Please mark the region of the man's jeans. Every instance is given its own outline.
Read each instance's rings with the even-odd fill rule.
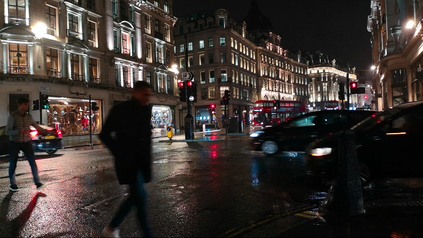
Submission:
[[[38,169],[35,160],[34,149],[33,149],[31,141],[27,142],[21,143],[10,141],[9,148],[10,157],[9,176],[10,181],[11,185],[16,185],[16,179],[15,172],[17,164],[19,151],[22,150],[24,153],[31,167],[32,172],[34,181],[35,185],[36,184],[40,183],[40,177],[39,179]]]
[[[150,227],[148,223],[147,212],[147,193],[144,186],[144,179],[140,171],[137,176],[137,182],[129,185],[129,196],[126,201],[123,202],[118,211],[116,215],[111,222],[110,225],[113,229],[117,228],[121,224],[123,220],[128,214],[133,206],[137,207],[137,217],[140,223],[141,228],[144,233],[144,237],[153,237]]]

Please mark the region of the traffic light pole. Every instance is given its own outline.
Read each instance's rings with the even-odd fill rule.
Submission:
[[[349,73],[347,73],[346,81],[347,89],[347,95],[346,106],[347,110],[350,110],[350,84]]]
[[[43,103],[42,99],[43,101],[43,96],[41,92],[39,92],[39,108],[40,120],[39,124],[42,125],[42,111]]]
[[[193,140],[194,138],[194,119],[191,113],[192,112],[191,107],[191,102],[189,99],[188,88],[186,85],[185,89],[187,106],[187,115],[185,118],[185,139],[188,140]],[[186,33],[184,37],[185,39],[185,66],[186,72],[189,72],[188,61],[188,49],[187,36]]]

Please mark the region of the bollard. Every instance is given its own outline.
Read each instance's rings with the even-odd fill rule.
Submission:
[[[344,223],[348,221],[351,217],[365,213],[363,202],[362,187],[360,177],[360,168],[357,153],[354,133],[350,130],[338,134],[338,174],[332,183],[326,198],[322,205],[319,207],[319,211],[327,222],[339,222]]]

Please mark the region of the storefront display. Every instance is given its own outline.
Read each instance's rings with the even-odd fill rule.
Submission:
[[[102,119],[101,100],[92,100],[92,102],[96,102],[100,110],[92,111],[90,116],[90,108],[89,101],[85,99],[65,98],[53,97],[49,97],[49,101],[50,107],[47,112],[48,118],[48,126],[54,127],[54,128],[62,130],[63,136],[78,135],[82,135],[89,134],[90,124],[91,119],[92,134],[100,134],[102,127]]]
[[[156,105],[152,107],[152,116],[151,120],[152,128],[152,132],[154,137],[161,136],[165,136],[166,134],[166,126],[170,126],[174,127],[174,120],[173,118],[174,110],[169,107],[169,106]]]

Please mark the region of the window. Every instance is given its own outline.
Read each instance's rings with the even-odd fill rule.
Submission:
[[[152,78],[151,79],[152,74],[151,71],[147,71],[146,76],[146,82],[150,84],[151,86]]]
[[[208,88],[205,88],[201,89],[201,99],[203,100],[208,99]]]
[[[185,51],[185,46],[186,45],[182,44],[180,46],[180,53],[186,52]]]
[[[194,66],[193,56],[189,56],[188,59],[188,66],[190,67]]]
[[[221,63],[227,63],[227,61],[226,52],[221,52],[220,55],[221,61],[220,59]]]
[[[151,33],[151,28],[150,24],[151,24],[150,16],[146,14],[145,15],[144,19],[145,21],[145,28],[147,33]]]
[[[123,87],[130,88],[132,87],[131,80],[131,74],[129,72],[129,67],[125,66],[123,66]]]
[[[49,6],[46,6],[45,9],[46,18],[47,34],[51,35],[56,36],[57,32],[57,9]]]
[[[226,46],[226,38],[224,37],[220,37],[220,46]]]
[[[249,91],[247,90],[243,90],[242,99],[245,100],[249,100]]]
[[[238,66],[239,64],[238,54],[235,54],[235,65]]]
[[[156,62],[159,63],[163,64],[164,63],[163,59],[164,61],[163,54],[163,47],[162,45],[158,45],[156,42]]]
[[[212,69],[209,73],[209,83],[215,83],[215,75],[213,70]]]
[[[179,30],[181,36],[182,34],[183,36],[184,32],[183,26],[179,26]]]
[[[120,2],[120,20],[123,21],[127,21],[129,20],[128,13],[128,7],[127,9],[128,3],[127,4],[126,0],[119,0]]]
[[[204,40],[200,40],[199,44],[199,48],[202,49],[206,48],[205,47]]]
[[[94,58],[90,58],[89,61],[89,68],[90,82],[95,83],[99,83],[98,66],[98,60]]]
[[[209,48],[210,47],[214,47],[214,39],[213,38],[209,38],[208,41]]]
[[[170,60],[171,55],[170,50],[166,50],[166,55],[165,64],[168,66],[170,66],[171,61]]]
[[[112,4],[113,18],[114,20],[118,20],[118,0],[112,0]],[[116,69],[117,71],[119,70],[117,69]]]
[[[204,65],[205,63],[205,56],[206,55],[202,54],[199,56],[199,65]]]
[[[92,21],[88,21],[87,27],[88,35],[88,42],[89,46],[96,47],[97,47],[97,38],[96,23]]]
[[[82,81],[82,78],[80,74],[79,55],[73,54],[70,55],[71,65],[71,79],[79,81]]]
[[[126,55],[130,55],[131,53],[131,42],[130,35],[126,33],[122,33],[122,53]]]
[[[154,0],[154,5],[157,7],[159,7],[159,4],[157,0]]]
[[[165,37],[167,41],[170,41],[170,29],[169,25],[165,24]]]
[[[221,70],[221,82],[227,82],[227,70]]]
[[[87,9],[92,10],[90,11],[95,11],[95,1],[93,0],[87,0]]]
[[[147,62],[152,63],[151,50],[151,44],[152,43],[148,42],[146,44],[146,54]]]
[[[213,53],[209,53],[209,64],[213,64],[214,62],[214,54]]]
[[[228,87],[220,87],[220,97],[223,98],[224,96],[225,89],[226,90],[228,90],[229,92],[230,88]]]
[[[226,26],[226,24],[224,23],[226,23],[224,18],[219,18],[219,27],[221,28],[225,28]]]
[[[166,93],[169,94],[173,94],[172,86],[171,81],[171,76],[167,75],[166,78]]]
[[[21,44],[10,44],[9,46],[9,50],[10,56],[9,54],[10,60],[10,70],[9,70],[11,74],[27,74],[29,73],[28,64],[28,49],[27,45]]]
[[[115,53],[119,53],[120,52],[119,37],[119,33],[117,29],[114,29],[113,34],[114,32],[114,51]]]
[[[201,72],[200,73],[200,80],[201,84],[205,84],[206,83],[206,79],[205,72],[203,71]]]
[[[46,60],[47,66],[46,64],[47,71],[47,75],[51,77],[60,77],[58,70],[58,50],[47,48],[46,51]]]
[[[9,6],[8,4],[9,9],[9,13],[8,11],[9,16],[9,22],[12,23],[13,23],[13,21],[24,22],[27,24],[29,23],[29,22],[26,15],[26,0],[8,0]],[[10,20],[14,20],[12,21],[10,21]]]
[[[212,99],[216,97],[216,91],[215,87],[209,87],[208,90],[208,95],[209,93],[208,98]]]
[[[168,0],[164,0],[164,11],[168,13],[169,13],[169,11]]]
[[[160,21],[156,19],[155,22],[155,32],[160,32]]]
[[[190,42],[188,44],[188,51],[193,51],[193,44],[194,43]]]
[[[186,59],[182,58],[180,60],[180,67],[181,69],[185,68],[185,60]]]
[[[68,16],[68,36],[76,37],[77,38],[82,39],[82,33],[80,32],[79,15],[73,13],[69,13]]]

